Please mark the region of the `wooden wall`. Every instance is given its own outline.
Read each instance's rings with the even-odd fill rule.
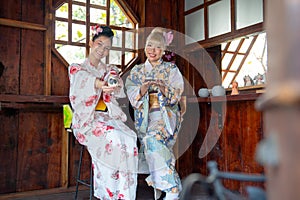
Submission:
[[[53,54],[50,74],[52,75],[50,96],[46,94],[45,74],[49,73],[46,68],[45,50],[46,32],[48,27],[44,25],[45,21],[46,5],[46,1],[27,1],[16,0],[12,1],[1,1],[0,6],[0,17],[3,25],[0,25],[1,50],[0,61],[3,66],[3,72],[0,77],[0,99],[1,103],[0,118],[0,130],[2,138],[0,145],[0,156],[2,161],[0,164],[0,193],[9,193],[61,187],[65,184],[62,180],[65,165],[62,158],[63,139],[65,132],[63,128],[62,111],[61,104],[68,101],[67,97],[69,88],[66,68]],[[10,25],[6,25],[8,21]]]
[[[193,139],[191,145],[183,155],[179,159],[177,163],[177,167],[181,176],[184,177],[191,173],[196,173],[208,174],[207,166],[207,162],[213,160],[217,161],[219,169],[223,171],[236,172],[241,172],[255,174],[260,174],[264,173],[264,168],[255,161],[256,146],[263,137],[263,114],[255,109],[255,102],[259,95],[254,90],[235,96],[231,96],[229,91],[225,99],[219,97],[203,98],[190,98],[188,108],[179,138],[179,142],[185,143],[189,140]],[[220,85],[221,81],[220,62],[220,46],[208,48],[186,53],[187,62],[184,71],[191,86],[187,92],[188,96],[196,94],[200,88],[211,88],[216,85]],[[204,142],[204,138],[210,134],[219,134],[220,136],[217,142],[206,156],[202,158],[198,155],[202,145],[206,145],[212,141]],[[225,180],[224,185],[232,189],[244,193],[245,185],[257,185],[264,186],[261,184],[257,184],[233,181]],[[197,123],[198,127],[197,133],[194,138],[191,132]],[[199,114],[195,113],[198,105]],[[185,138],[192,136],[193,138]],[[219,125],[223,126],[220,129]]]
[[[246,98],[249,100],[240,100],[228,97],[227,101],[223,104],[227,110],[224,117],[225,122],[218,141],[209,153],[203,158],[199,158],[199,151],[201,146],[206,144],[203,142],[206,135],[212,133],[207,131],[212,120],[217,120],[212,123],[216,125],[213,129],[217,132],[221,130],[218,127],[218,113],[212,106],[211,100],[204,100],[199,97],[199,103],[195,102],[195,104],[199,105],[200,113],[200,117],[198,121],[193,118],[185,117],[187,120],[179,138],[184,140],[191,130],[191,127],[198,123],[198,132],[194,139],[192,144],[186,152],[179,159],[177,163],[180,175],[184,177],[191,173],[201,173],[207,176],[208,172],[207,167],[207,162],[213,160],[217,161],[220,170],[232,172],[241,172],[253,174],[263,174],[265,169],[255,161],[255,157],[256,147],[258,143],[263,137],[262,113],[255,110],[254,105],[256,97],[250,95]],[[250,183],[231,181],[227,181],[224,182],[226,186],[234,190],[244,193],[245,186]],[[191,106],[195,106],[192,102]],[[249,185],[256,185],[251,183]],[[261,184],[255,184],[261,186]]]
[[[47,66],[46,52],[50,50],[46,45],[47,32],[51,27],[47,25],[47,13],[50,5],[55,5],[61,0],[12,0],[0,2],[0,52],[0,61],[3,65],[3,72],[0,76],[0,99],[1,103],[0,116],[0,132],[2,138],[0,144],[0,157],[2,161],[0,165],[0,194],[64,187],[76,185],[74,180],[78,164],[80,147],[73,136],[64,131],[61,104],[68,102],[68,91],[69,85],[67,75],[67,68],[55,54],[51,52],[51,66]],[[253,161],[254,147],[258,140],[262,137],[261,124],[261,114],[253,108],[254,99],[248,101],[228,102],[225,126],[217,146],[205,159],[199,159],[197,155],[206,130],[209,117],[212,113],[209,104],[205,102],[193,103],[188,107],[189,111],[186,115],[182,131],[182,136],[189,131],[189,127],[199,123],[198,133],[193,141],[192,146],[179,158],[177,167],[182,178],[192,172],[201,172],[206,173],[206,162],[210,159],[216,159],[223,170],[241,170],[251,172],[261,172],[261,168]],[[179,31],[183,30],[183,19],[180,19],[183,0],[170,0],[166,1],[156,0],[128,0],[126,1],[141,19],[140,27],[149,27],[160,26]],[[178,58],[178,65],[196,91],[204,85],[201,77],[186,60]],[[89,156],[85,151],[83,169],[84,177],[89,177]],[[200,109],[200,120],[196,122],[192,114],[193,105]],[[214,82],[208,68],[202,68],[209,79]],[[240,188],[240,184],[232,184],[234,188]],[[199,59],[191,54],[190,59]]]

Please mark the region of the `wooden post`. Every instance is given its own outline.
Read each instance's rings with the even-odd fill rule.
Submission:
[[[44,74],[44,81],[45,79],[44,86],[44,94],[47,95],[51,95],[51,57],[52,37],[52,30],[53,32],[52,25],[53,18],[52,5],[52,0],[46,0],[45,3],[45,16],[46,14],[45,21],[45,25],[47,29],[45,33],[45,44],[44,61],[45,65]]]
[[[267,193],[268,199],[276,200],[289,199],[299,199],[300,195],[299,184],[300,186],[300,159],[299,155],[300,149],[300,91],[299,87],[300,83],[300,53],[300,1],[292,0],[280,1],[282,0],[274,0],[270,1],[266,1],[266,27],[268,43],[268,68],[266,92],[261,100],[257,102],[257,107],[264,110],[265,126],[264,124],[266,140],[269,140],[271,145],[264,149],[269,152],[264,163],[267,176]],[[272,162],[269,159],[276,154]]]
[[[71,133],[67,132],[64,128],[64,130],[62,130],[63,135],[62,138],[61,160],[61,183],[62,187],[68,187],[69,185],[69,170],[68,172],[69,164],[69,134]]]

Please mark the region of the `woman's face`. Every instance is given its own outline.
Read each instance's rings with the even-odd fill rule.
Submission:
[[[100,60],[105,57],[108,56],[109,52],[109,51],[111,48],[111,39],[108,37],[104,36],[100,36],[94,41],[90,41],[91,52],[89,53],[91,54],[96,58]]]
[[[146,56],[148,59],[150,63],[151,63],[159,61],[162,56],[164,51],[163,47],[164,46],[158,43],[159,42],[148,41],[146,45],[145,52]]]

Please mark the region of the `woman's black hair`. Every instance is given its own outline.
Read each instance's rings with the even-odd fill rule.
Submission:
[[[98,37],[103,36],[105,36],[111,39],[112,41],[114,34],[111,28],[110,27],[101,25],[101,26],[99,25],[94,26],[93,28],[95,31],[94,35],[93,33],[92,41],[95,41]]]

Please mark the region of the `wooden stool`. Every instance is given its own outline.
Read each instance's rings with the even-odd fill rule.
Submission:
[[[93,194],[93,171],[92,166],[91,164],[90,175],[90,179],[89,181],[85,180],[83,180],[80,178],[81,174],[81,170],[82,160],[83,154],[85,147],[84,145],[81,145],[80,155],[78,169],[76,179],[76,185],[75,200],[77,200],[79,184],[83,184],[85,186],[89,187],[90,191],[89,199],[92,200]],[[73,115],[73,111],[70,105],[71,104],[66,104],[64,105],[63,106],[63,111],[64,127],[68,133],[72,133],[73,136],[73,131],[71,127],[72,119]]]

